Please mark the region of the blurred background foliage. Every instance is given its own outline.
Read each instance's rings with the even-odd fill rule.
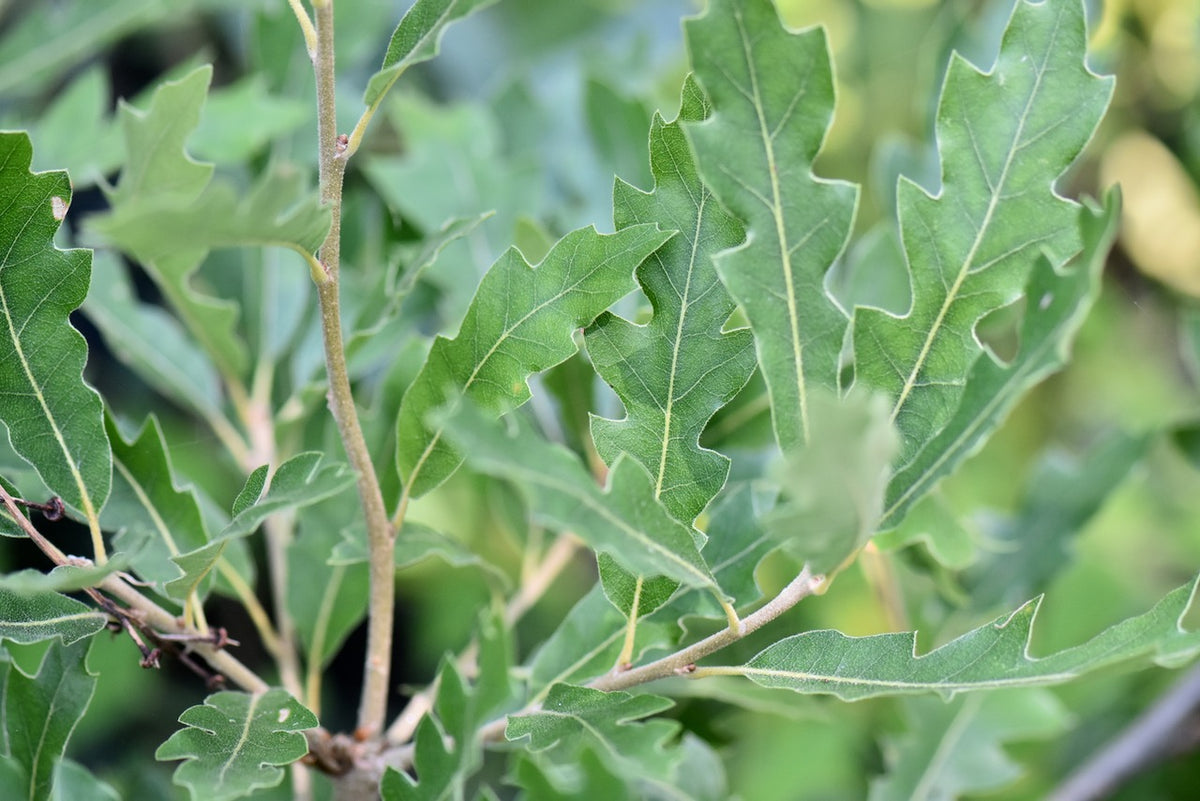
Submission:
[[[1113,182],[1123,185],[1126,215],[1100,300],[1079,337],[1070,367],[1035,390],[980,454],[826,595],[803,603],[771,631],[834,627],[854,635],[918,627],[922,649],[940,643],[1044,591],[1035,645],[1042,652],[1071,645],[1148,606],[1200,569],[1200,440],[1192,432],[1200,413],[1200,3],[1195,0],[1089,1],[1095,70],[1119,76],[1114,104],[1081,165],[1061,183],[1063,193],[1098,195]],[[348,176],[344,255],[350,315],[368,316],[377,274],[450,217],[496,211],[465,239],[451,245],[413,293],[412,328],[394,349],[365,348],[355,364],[383,451],[398,394],[417,367],[423,339],[460,316],[482,271],[511,243],[535,261],[560,234],[586,223],[611,231],[611,176],[648,187],[646,137],[653,110],[673,118],[686,65],[679,19],[699,9],[693,0],[506,0],[452,30],[440,58],[409,76],[372,129]],[[31,130],[37,169],[70,168],[77,198],[60,244],[80,244],[78,218],[104,203],[97,182],[113,180],[122,158],[114,105],[122,97],[135,104],[161,80],[211,60],[216,82],[191,150],[243,185],[275,163],[314,172],[315,130],[311,68],[284,0],[0,0],[0,126]],[[975,768],[957,787],[995,800],[1039,798],[1178,678],[1169,670],[1099,675],[1064,687],[1001,699],[869,701],[853,704],[686,685],[676,714],[723,754],[731,794],[756,801],[903,797],[885,771],[938,743]],[[937,188],[931,120],[949,52],[989,65],[1012,0],[776,0],[789,25],[827,25],[839,84],[835,122],[817,166],[821,174],[863,183],[858,245],[848,259],[864,264],[890,241],[897,175]],[[167,766],[147,771],[148,757],[203,690],[186,675],[151,681],[140,672],[126,642],[99,640],[91,655],[101,686],[72,751],[131,798],[172,798]],[[444,649],[461,648],[490,589],[475,570],[435,562],[402,573],[398,681],[419,684],[429,680]],[[243,332],[259,351],[286,354],[286,377],[303,389],[320,373],[319,342],[301,333],[310,308],[303,265],[289,255],[216,253],[197,277],[213,293],[236,298],[244,290],[238,269],[279,269],[272,327]],[[157,406],[81,315],[77,323],[93,343],[88,375],[131,421],[157,407],[182,473],[226,507],[243,479],[235,470],[213,470],[214,445],[188,418]],[[503,488],[462,472],[413,512],[514,573],[520,566],[522,511]],[[361,92],[407,2],[338,1],[338,57],[343,131],[359,114]],[[548,376],[532,407],[544,429],[571,444],[586,421],[583,410],[620,414],[605,387],[580,390],[571,362]],[[736,454],[735,470],[750,471],[769,427],[754,386],[713,424],[709,439]],[[1132,781],[1117,799],[1190,799],[1200,784],[1200,758],[1178,757]],[[523,656],[552,630],[592,577],[583,563],[558,583],[518,630]],[[363,647],[357,633],[333,665],[332,728],[349,722]],[[278,400],[299,444],[325,435],[309,418],[321,396],[303,390]],[[999,354],[1011,352],[1014,314],[996,316],[981,333]],[[771,559],[759,569],[764,587],[779,586],[792,566]],[[216,613],[245,642],[254,638],[233,605]],[[5,540],[0,563],[17,567],[32,557]],[[1005,737],[970,737],[986,720]],[[138,296],[153,301],[153,287],[137,280]],[[763,643],[753,638],[738,646],[748,655]],[[994,722],[1015,708],[1019,721]],[[639,313],[633,297],[621,312]]]

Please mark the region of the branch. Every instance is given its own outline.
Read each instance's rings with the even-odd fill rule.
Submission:
[[[1200,741],[1200,734],[1197,730],[1197,716],[1200,711],[1200,666],[1195,666],[1190,672],[1123,731],[1072,773],[1049,797],[1051,801],[1091,801],[1109,797],[1125,780],[1174,754],[1194,748]]]
[[[359,731],[371,737],[383,731],[388,693],[394,610],[394,530],[388,518],[375,470],[361,429],[348,376],[341,327],[338,277],[340,264],[340,231],[343,177],[346,163],[346,138],[337,134],[336,121],[334,51],[334,16],[332,0],[315,3],[317,54],[315,65],[319,134],[321,201],[331,209],[331,227],[319,253],[325,275],[318,288],[329,390],[329,405],[350,463],[358,473],[358,487],[368,533],[370,590],[367,655],[364,668],[364,683],[358,718]]]
[[[180,624],[177,618],[145,596],[117,575],[108,575],[97,587],[123,602],[138,614],[140,621],[161,633],[189,638],[202,638],[204,633]],[[216,671],[224,675],[249,693],[265,693],[270,686],[260,677],[223,649],[213,643],[197,641],[191,644],[191,650],[198,654]],[[61,550],[42,535],[19,509],[11,495],[0,484],[0,500],[5,510],[43,553],[57,565],[69,565],[73,562]],[[93,589],[88,592],[104,609],[106,605]]]

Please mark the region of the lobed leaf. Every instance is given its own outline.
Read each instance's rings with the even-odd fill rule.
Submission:
[[[355,475],[342,463],[322,463],[323,455],[317,452],[304,452],[279,465],[268,484],[263,484],[267,472],[261,467],[249,476],[246,486],[235,501],[233,520],[205,545],[171,558],[184,574],[165,585],[167,593],[173,598],[184,599],[196,590],[221,557],[227,545],[232,541],[250,534],[270,515],[286,510],[312,505],[343,491],[356,481]]]
[[[632,288],[632,270],[672,236],[651,225],[632,226],[612,235],[601,235],[591,228],[577,230],[561,239],[536,269],[532,269],[516,249],[508,250],[483,279],[455,339],[437,338],[420,373],[405,393],[398,415],[398,464],[408,497],[418,497],[439,485],[459,467],[463,458],[444,441],[441,428],[427,420],[429,414],[460,394],[492,414],[524,403],[529,397],[527,376],[562,362],[577,351],[572,332],[585,325]]]
[[[302,731],[318,726],[316,716],[280,688],[258,695],[236,692],[221,692],[208,696],[203,704],[188,708],[178,719],[187,727],[177,731],[156,750],[155,758],[161,761],[183,760],[174,773],[174,783],[186,787],[195,801],[224,801],[248,795],[257,789],[276,786],[283,779],[284,771],[279,767],[296,761],[307,753],[308,745]]]
[[[553,749],[552,756],[557,761],[574,761],[585,747],[594,748],[609,768],[621,776],[652,778],[671,782],[681,754],[677,749],[667,748],[667,741],[675,735],[679,724],[661,719],[639,722],[670,707],[672,701],[658,696],[620,692],[607,692],[557,683],[551,689],[541,708],[531,713],[509,716],[504,736],[511,741],[529,737],[529,749],[536,752]]]
[[[811,387],[837,387],[839,357],[848,318],[824,289],[825,274],[847,244],[859,194],[855,185],[816,178],[811,169],[831,122],[834,100],[832,71],[825,33],[820,27],[793,34],[783,27],[771,0],[713,0],[704,16],[686,21],[685,33],[695,75],[711,102],[713,111],[707,121],[686,125],[703,179],[723,205],[747,223],[746,245],[718,257],[715,265],[728,290],[744,312],[754,333],[759,365],[769,390],[776,439],[785,450],[802,442],[808,437],[808,395]]]
[[[364,104],[371,108],[376,107],[389,89],[409,67],[433,58],[438,54],[442,35],[450,24],[494,3],[497,0],[418,0],[408,10],[391,37],[381,68],[369,80],[364,96]]]
[[[907,463],[948,424],[964,398],[964,378],[983,351],[973,329],[983,316],[1016,300],[1035,262],[1044,251],[1056,265],[1080,249],[1077,204],[1056,195],[1053,184],[1088,142],[1112,94],[1112,80],[1096,76],[1085,66],[1086,36],[1082,3],[1074,0],[1033,3],[1024,0],[1016,4],[992,72],[983,73],[955,55],[946,76],[936,117],[942,184],[936,196],[908,180],[901,180],[898,203],[902,240],[911,271],[912,306],[903,317],[867,307],[856,312],[854,339],[856,379],[892,399],[892,416],[903,438],[902,461]]]
[[[452,414],[440,417],[440,427],[466,454],[473,468],[514,482],[527,498],[534,521],[563,531],[572,531],[597,551],[607,553],[633,574],[649,576],[664,575],[690,586],[716,588],[715,582],[698,549],[691,530],[673,518],[654,498],[652,478],[635,460],[619,457],[610,471],[607,490],[602,490],[573,454],[534,435],[514,418],[509,419],[511,431],[506,433],[504,424],[489,420],[486,413],[466,403]]]
[[[1087,642],[1040,659],[1028,655],[1033,622],[1042,599],[1032,600],[1017,610],[969,632],[919,657],[916,652],[916,631],[854,638],[832,630],[814,631],[788,637],[764,649],[743,667],[730,669],[761,685],[807,693],[831,694],[848,701],[885,695],[936,693],[948,699],[961,692],[1055,684],[1114,663],[1152,660],[1163,665],[1178,665],[1200,653],[1200,631],[1186,631],[1181,624],[1196,592],[1197,581],[1172,591],[1151,610],[1110,627]]]
[[[0,587],[0,639],[6,639],[25,644],[60,638],[68,645],[90,637],[105,627],[108,620],[106,615],[76,600],[52,591],[43,591],[35,593],[18,592],[6,587]]]
[[[0,268],[0,417],[14,451],[35,468],[45,485],[70,507],[82,513],[98,538],[98,515],[109,493],[112,469],[110,447],[103,427],[101,398],[81,377],[88,350],[83,337],[70,325],[69,316],[87,295],[91,261],[88,250],[57,250],[52,241],[71,202],[71,184],[65,172],[30,173],[32,146],[24,133],[0,133]]]
[[[176,485],[175,474],[158,419],[151,414],[132,438],[126,440],[110,415],[106,421],[110,439],[113,444],[115,476],[113,493],[101,519],[106,530],[117,532],[114,543],[129,556],[131,566],[141,579],[152,584],[162,593],[169,582],[179,578],[180,572],[170,559],[203,547],[211,540],[195,494],[191,488],[181,489]]]
[[[29,801],[47,801],[55,791],[57,767],[73,730],[87,709],[96,686],[96,677],[85,667],[90,642],[73,645],[51,644],[35,675],[27,675],[14,665],[7,672],[3,696],[3,714],[10,764],[22,777],[20,797]]]
[[[591,429],[597,451],[608,464],[627,452],[654,476],[656,496],[678,520],[690,524],[724,485],[730,460],[699,445],[699,437],[711,416],[743,387],[754,369],[753,337],[747,330],[721,331],[735,307],[721,284],[711,261],[714,254],[740,243],[745,236],[739,222],[722,209],[698,175],[681,125],[702,120],[708,112],[699,89],[690,78],[684,86],[678,120],[668,125],[656,114],[650,131],[650,161],[656,187],[648,194],[618,180],[614,190],[614,218],[617,229],[651,222],[680,232],[639,265],[636,276],[653,308],[653,318],[640,326],[605,311],[584,333],[588,354],[598,374],[613,388],[627,411],[624,420],[593,418]]]
[[[1038,260],[1023,293],[1028,301],[1020,329],[1020,349],[1010,364],[1002,364],[989,356],[977,360],[967,375],[959,405],[942,429],[895,473],[888,486],[887,501],[880,528],[895,527],[915,502],[979,448],[1030,388],[1066,365],[1071,343],[1100,292],[1100,275],[1117,229],[1119,214],[1119,194],[1109,196],[1106,209],[1100,213],[1081,206],[1077,216],[1082,247],[1062,273],[1056,270],[1047,256]]]

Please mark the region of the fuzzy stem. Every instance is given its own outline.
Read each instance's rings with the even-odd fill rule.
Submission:
[[[332,0],[314,3],[318,52],[315,64],[319,133],[321,201],[331,210],[331,227],[319,254],[326,278],[318,287],[329,389],[328,401],[350,463],[358,474],[358,487],[367,528],[369,551],[369,611],[367,656],[365,661],[363,690],[358,717],[359,731],[372,737],[383,732],[388,693],[394,610],[394,535],[358,417],[347,371],[340,319],[339,285],[342,184],[346,162],[344,145],[339,144],[336,123],[334,49],[334,12]]]

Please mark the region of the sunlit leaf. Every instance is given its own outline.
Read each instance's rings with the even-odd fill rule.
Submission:
[[[569,358],[577,349],[571,332],[591,322],[599,313],[632,289],[632,272],[637,265],[673,235],[650,225],[630,227],[613,235],[601,235],[591,228],[577,230],[563,238],[536,269],[530,267],[517,250],[509,250],[486,275],[455,339],[437,338],[422,370],[404,396],[398,418],[398,463],[409,496],[417,497],[439,485],[461,464],[462,457],[444,441],[440,428],[429,423],[427,416],[461,393],[492,414],[522,404],[529,398],[528,377]]]
[[[681,521],[691,523],[723,485],[728,471],[728,458],[699,446],[699,437],[712,414],[739,392],[755,367],[752,338],[748,331],[721,331],[734,308],[712,265],[712,255],[742,242],[743,232],[739,223],[720,207],[699,178],[680,124],[702,120],[707,110],[698,88],[690,80],[684,87],[679,120],[668,125],[656,115],[650,132],[651,166],[655,181],[654,191],[648,194],[618,180],[614,194],[614,214],[617,230],[639,223],[652,223],[681,232],[641,263],[636,276],[655,310],[650,322],[638,326],[610,313],[602,314],[585,333],[588,354],[598,374],[614,389],[626,408],[624,420],[592,419],[592,433],[599,454],[610,464],[623,452],[632,456],[654,476],[656,497]]]
[[[1116,624],[1083,644],[1038,659],[1028,655],[1033,623],[1042,600],[1036,598],[1010,614],[1001,617],[923,655],[917,656],[915,631],[853,638],[832,630],[813,631],[785,638],[767,647],[741,668],[732,669],[761,685],[809,693],[833,694],[846,701],[885,695],[936,693],[948,699],[961,692],[1062,683],[1101,667],[1124,662],[1154,662],[1177,666],[1200,653],[1200,632],[1183,630],[1182,621],[1196,589],[1195,582],[1172,591],[1149,612]]]
[[[9,639],[19,643],[32,643],[59,637],[68,645],[91,636],[105,627],[108,619],[106,615],[89,606],[56,592],[42,592],[34,594],[27,594],[0,587],[0,638]]]
[[[0,399],[0,417],[14,450],[33,467],[50,490],[94,525],[110,489],[112,465],[108,441],[104,431],[100,398],[81,378],[88,347],[67,319],[87,295],[92,255],[86,250],[59,250],[51,243],[71,202],[71,184],[65,172],[30,173],[32,147],[24,133],[1,133],[0,138],[0,196],[5,198],[0,224]]]
[[[807,437],[807,396],[812,387],[832,388],[837,385],[839,356],[848,317],[824,290],[824,276],[847,242],[857,202],[856,186],[817,178],[811,169],[833,116],[833,78],[825,32],[820,27],[794,34],[784,29],[770,0],[714,0],[704,16],[686,21],[686,36],[696,77],[713,105],[707,121],[686,126],[703,178],[723,204],[747,223],[747,244],[718,258],[716,266],[726,287],[744,311],[754,333],[759,363],[770,394],[775,432],[780,446],[790,449]]]
[[[188,789],[194,801],[221,801],[242,797],[257,789],[276,786],[284,778],[283,766],[300,759],[309,749],[302,731],[318,726],[316,716],[281,689],[273,689],[257,696],[238,692],[219,692],[206,698],[204,704],[189,708],[178,719],[188,727],[176,732],[156,750],[157,760],[185,760],[175,771],[174,782]]]
[[[901,236],[911,271],[912,308],[902,317],[866,307],[856,313],[854,336],[856,380],[887,395],[903,442],[902,459],[907,462],[949,423],[964,394],[964,378],[983,351],[973,329],[986,313],[1012,303],[1020,294],[1036,261],[1044,251],[1056,266],[1081,248],[1077,205],[1057,195],[1053,186],[1090,138],[1112,93],[1112,80],[1097,77],[1085,66],[1086,36],[1082,2],[1017,3],[993,70],[984,74],[956,55],[947,73],[938,109],[937,132],[941,162],[941,190],[933,196],[911,181],[902,180],[898,191]]]
[[[990,356],[979,358],[966,376],[959,406],[940,431],[893,476],[888,488],[888,499],[880,528],[890,528],[898,523],[911,505],[978,449],[1012,409],[1025,392],[1066,363],[1069,346],[1100,291],[1100,274],[1116,230],[1118,203],[1115,195],[1103,214],[1081,207],[1078,216],[1083,248],[1063,273],[1056,270],[1045,257],[1038,260],[1024,292],[1027,304],[1020,330],[1020,349],[1010,364],[1001,364]]]

